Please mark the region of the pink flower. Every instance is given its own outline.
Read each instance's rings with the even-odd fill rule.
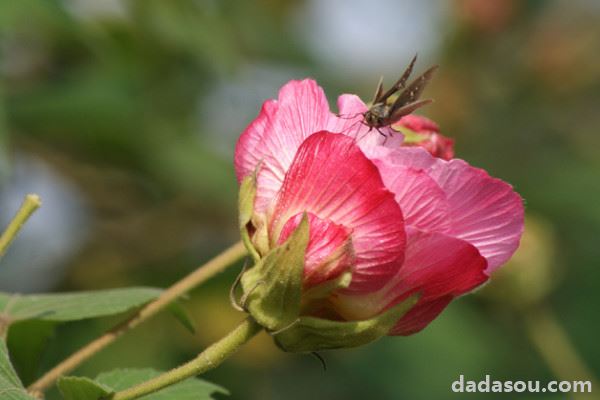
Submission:
[[[403,117],[393,125],[393,129],[403,132],[407,128],[412,136],[411,140],[405,140],[403,146],[419,146],[424,148],[434,156],[447,160],[454,158],[454,140],[440,134],[438,125],[434,122],[424,117],[415,115],[408,115]]]
[[[335,290],[310,309],[310,315],[344,321],[362,320],[378,315],[417,292],[421,293],[418,303],[388,332],[393,335],[407,335],[421,330],[439,314],[453,298],[469,292],[489,279],[490,273],[506,262],[517,248],[523,229],[523,208],[521,199],[508,184],[458,159],[448,161],[433,156],[423,148],[402,146],[402,135],[390,129],[385,137],[361,123],[366,106],[357,96],[345,94],[338,98],[339,117],[330,111],[324,91],[312,80],[290,81],[280,90],[278,99],[265,102],[258,116],[241,135],[235,151],[235,169],[239,180],[257,170],[257,191],[252,220],[251,239],[261,255],[286,240],[298,224],[304,212],[308,215],[310,235],[304,266],[304,291],[327,283],[350,271],[352,277],[349,287]],[[409,129],[437,133],[437,126],[429,120],[411,116],[403,119]],[[422,129],[414,126],[414,121],[431,124]]]

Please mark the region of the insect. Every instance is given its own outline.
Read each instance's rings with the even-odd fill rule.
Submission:
[[[411,74],[417,58],[416,54],[409,65],[401,76],[393,86],[385,92],[383,92],[383,76],[379,82],[370,107],[363,115],[363,123],[371,128],[369,130],[375,129],[384,136],[387,136],[380,129],[390,125],[397,121],[402,117],[411,113],[417,109],[432,102],[432,99],[418,100],[425,87],[430,80],[437,69],[438,65],[432,66],[406,86],[406,83]],[[396,99],[392,98],[397,94]]]

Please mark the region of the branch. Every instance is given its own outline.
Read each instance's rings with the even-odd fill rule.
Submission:
[[[155,300],[149,303],[128,319],[117,325],[98,338],[88,344],[57,365],[28,387],[29,393],[39,393],[44,391],[55,383],[59,377],[68,373],[95,354],[109,345],[126,332],[134,328],[161,311],[174,301],[190,290],[222,271],[246,255],[246,249],[242,243],[238,242],[184,278],[167,289]]]

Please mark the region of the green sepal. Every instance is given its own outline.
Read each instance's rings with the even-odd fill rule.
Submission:
[[[392,129],[403,134],[404,138],[403,142],[407,144],[416,144],[421,142],[427,139],[427,136],[414,131],[410,129],[398,124],[399,125],[391,125]]]
[[[238,199],[239,227],[242,241],[255,262],[261,259],[249,236],[248,227],[251,222],[254,211],[254,206],[257,188],[257,175],[255,170],[254,172],[246,176],[242,181],[240,187]]]
[[[305,213],[301,221],[295,230],[284,244],[275,248],[251,268],[244,273],[241,278],[241,283],[243,291],[242,304],[257,322],[270,331],[275,331],[288,326],[298,319],[300,313],[305,255],[309,238],[309,223]]]
[[[329,296],[334,290],[347,288],[350,284],[352,279],[352,273],[348,271],[341,274],[337,277],[324,282],[320,284],[314,286],[304,292],[302,296],[303,303],[309,303],[310,301],[323,299]]]
[[[415,294],[383,313],[370,319],[359,321],[339,321],[327,320],[314,317],[301,317],[290,327],[274,335],[275,343],[283,350],[289,352],[311,352],[323,350],[356,347],[364,345],[376,340],[383,336],[387,335],[390,330],[418,301],[419,295]]]

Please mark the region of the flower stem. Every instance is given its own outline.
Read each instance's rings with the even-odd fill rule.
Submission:
[[[218,366],[226,359],[234,353],[244,344],[262,330],[262,327],[250,317],[249,317],[228,334],[217,342],[211,345],[194,359],[181,366],[131,388],[116,393],[109,399],[114,400],[132,400],[148,394],[156,392],[164,388],[177,383],[194,376],[201,374]]]
[[[24,224],[29,218],[41,205],[41,201],[39,196],[35,194],[26,195],[20,208],[13,219],[0,237],[0,258],[4,255],[7,249],[12,242],[13,241]]]
[[[28,387],[30,393],[42,392],[55,383],[59,377],[69,372],[101,350],[113,342],[119,337],[161,311],[178,298],[187,292],[239,260],[247,254],[245,247],[242,243],[238,242],[167,289],[155,300],[149,303],[128,319],[120,323],[101,336],[86,345],[57,365]]]
[[[550,309],[541,306],[531,310],[524,311],[524,323],[531,340],[550,369],[557,379],[568,381],[587,381],[591,382],[592,388],[597,388],[597,381],[593,374],[582,359],[577,352],[568,335]],[[575,399],[588,399],[591,394],[583,393],[571,393],[570,395]]]

